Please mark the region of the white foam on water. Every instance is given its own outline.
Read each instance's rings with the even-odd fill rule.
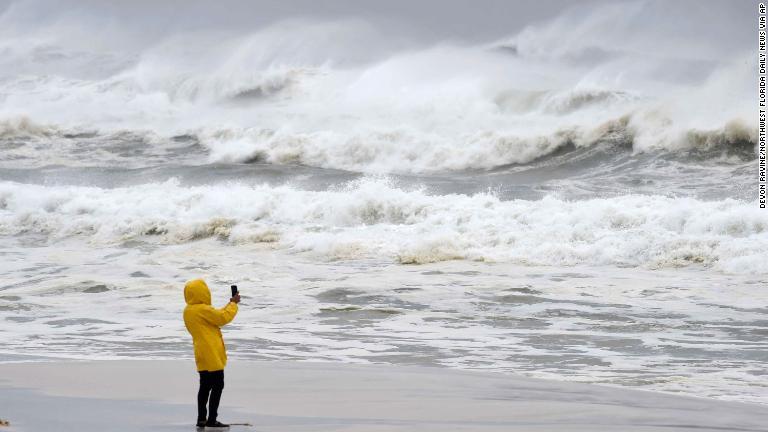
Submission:
[[[228,297],[228,285],[237,282],[244,297],[238,318],[224,330],[231,358],[323,360],[360,363],[381,362],[428,364],[624,386],[723,399],[765,403],[765,384],[754,368],[766,349],[761,333],[764,311],[765,293],[754,290],[765,282],[752,276],[731,276],[693,269],[653,270],[582,266],[569,269],[460,261],[406,266],[373,261],[318,262],[258,244],[229,245],[213,239],[156,248],[95,247],[77,238],[53,245],[29,248],[9,257],[0,268],[5,282],[0,297],[0,317],[14,323],[0,338],[6,352],[69,358],[190,358],[192,349],[181,319],[184,280],[204,276],[212,289],[214,304],[222,304]]]
[[[385,179],[371,178],[353,182],[332,191],[305,191],[286,186],[252,186],[239,183],[186,187],[175,181],[112,189],[68,186],[42,186],[0,181],[0,230],[5,235],[35,234],[45,236],[50,241],[78,237],[97,245],[138,241],[156,244],[175,244],[213,237],[230,244],[254,242],[273,244],[277,248],[309,253],[326,260],[353,259],[372,257],[410,265],[457,259],[537,265],[611,265],[662,268],[698,265],[733,273],[764,272],[759,264],[768,250],[768,217],[753,203],[728,199],[717,201],[638,195],[570,201],[550,196],[538,201],[517,200],[501,201],[492,194],[458,195],[430,195],[427,191],[400,189]]]
[[[588,146],[607,141],[626,143],[636,152],[722,147],[757,142],[757,121],[752,111],[750,79],[756,66],[754,56],[737,49],[726,49],[713,34],[712,49],[691,54],[684,29],[635,38],[618,32],[616,26],[637,26],[649,14],[690,19],[691,12],[656,2],[638,2],[625,9],[612,6],[571,11],[554,20],[530,26],[504,40],[481,44],[455,42],[410,46],[382,37],[382,30],[372,24],[353,19],[337,21],[291,20],[275,23],[248,32],[206,31],[165,35],[135,48],[129,43],[136,35],[117,25],[98,47],[85,43],[75,25],[45,24],[35,31],[12,27],[5,48],[10,54],[0,84],[0,137],[37,137],[60,142],[63,135],[85,130],[109,136],[125,131],[167,138],[182,134],[194,136],[209,150],[198,157],[200,163],[260,161],[379,173],[421,173],[492,168],[512,164],[524,164],[569,145]],[[7,158],[37,165],[62,162],[46,160],[46,152],[27,153],[14,148]],[[579,22],[583,40],[554,43],[573,22]],[[0,20],[14,21],[16,9],[10,8]],[[68,71],[51,72],[64,58]],[[64,163],[76,165],[82,163],[75,153]],[[50,40],[49,31],[61,32],[60,41]],[[125,57],[115,65],[104,58]],[[47,151],[61,151],[52,143]],[[93,75],[96,65],[103,73]]]

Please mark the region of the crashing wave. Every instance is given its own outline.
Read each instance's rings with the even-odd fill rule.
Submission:
[[[372,173],[428,173],[445,171],[484,170],[515,164],[525,164],[555,154],[568,146],[587,147],[602,144],[625,146],[636,153],[659,151],[692,151],[731,150],[749,154],[757,142],[757,131],[740,120],[729,121],[723,127],[710,129],[669,130],[666,134],[657,130],[646,131],[631,115],[608,121],[593,128],[575,127],[561,129],[547,135],[524,136],[496,131],[478,131],[464,135],[450,136],[427,134],[405,129],[390,131],[373,131],[348,135],[338,131],[319,131],[304,133],[292,133],[282,130],[250,128],[200,132],[199,141],[210,149],[209,162],[292,164]],[[655,137],[654,145],[634,145],[647,142],[649,134]]]
[[[456,259],[519,263],[529,265],[609,265],[657,268],[700,265],[738,273],[762,272],[760,264],[768,250],[768,217],[753,203],[728,199],[719,201],[632,195],[613,198],[567,201],[551,197],[536,201],[502,201],[490,194],[433,196],[421,191],[403,191],[380,179],[354,182],[342,189],[330,191],[305,191],[289,187],[251,186],[236,183],[216,186],[183,187],[175,181],[112,189],[86,187],[40,186],[0,182],[0,234],[9,235],[32,233],[45,236],[51,243],[66,238],[82,238],[91,242],[112,244],[130,241],[181,243],[213,237],[233,245],[255,242],[315,255],[321,259],[354,259],[374,257],[410,265]],[[231,197],[235,196],[240,204],[232,206]]]
[[[210,154],[197,153],[198,162],[260,162],[303,165],[376,173],[420,173],[485,169],[530,162],[562,150],[566,146],[584,147],[607,142],[633,147],[633,152],[695,150],[746,146],[756,142],[757,126],[750,97],[755,58],[719,45],[719,38],[709,40],[722,51],[694,53],[671,33],[664,36],[665,51],[645,38],[631,37],[631,45],[618,42],[627,35],[625,23],[645,14],[649,5],[638,4],[564,11],[560,18],[530,26],[492,46],[514,48],[514,52],[458,42],[387,46],[375,26],[355,20],[336,22],[301,20],[275,23],[246,31],[173,33],[130,51],[121,43],[119,32],[99,50],[77,38],[66,38],[66,29],[39,28],[41,34],[61,34],[63,39],[44,42],[46,53],[69,53],[66,73],[57,73],[49,55],[39,58],[39,43],[7,44],[13,55],[0,73],[0,136],[25,135],[56,139],[56,130],[32,130],[31,126],[7,125],[23,116],[64,131],[93,130],[106,137],[121,131],[165,137],[195,135]],[[56,162],[80,164],[81,150],[75,146],[69,156],[51,144]],[[561,41],[563,31],[580,21],[580,37]],[[23,154],[25,164],[48,156]],[[106,162],[125,163],[110,156]]]
[[[54,163],[75,166],[145,166],[159,160],[173,161],[173,157],[212,163],[265,163],[281,165],[298,165],[372,173],[414,173],[419,174],[471,170],[488,170],[511,165],[525,165],[572,148],[587,148],[598,145],[612,145],[637,153],[660,152],[695,152],[701,157],[718,157],[722,152],[739,155],[743,159],[756,158],[757,130],[737,118],[718,128],[677,130],[668,124],[666,131],[657,126],[665,121],[636,115],[627,115],[588,128],[575,126],[540,135],[519,135],[514,133],[490,130],[448,136],[437,132],[427,133],[407,128],[360,131],[352,133],[338,130],[322,130],[303,132],[266,128],[237,128],[190,130],[164,137],[149,130],[125,130],[95,131],[37,123],[23,117],[0,122],[0,139],[14,143],[5,153],[1,159],[34,167]],[[35,141],[32,149],[27,149],[22,144],[29,140]]]

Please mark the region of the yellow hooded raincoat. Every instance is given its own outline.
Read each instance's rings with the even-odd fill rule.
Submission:
[[[211,306],[211,295],[207,285],[203,280],[197,279],[186,283],[184,293],[187,305],[183,315],[186,328],[192,336],[193,340],[195,358],[198,371],[212,371],[223,370],[227,360],[226,351],[220,328],[233,320],[238,311],[238,304],[231,302],[221,309],[217,309]]]

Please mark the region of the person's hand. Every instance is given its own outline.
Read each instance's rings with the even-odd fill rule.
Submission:
[[[232,297],[231,296],[230,302],[239,303],[240,301],[240,295],[239,293]]]

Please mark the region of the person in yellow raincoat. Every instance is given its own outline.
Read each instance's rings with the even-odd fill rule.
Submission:
[[[200,385],[197,398],[198,408],[197,426],[225,428],[229,426],[217,421],[218,407],[224,386],[224,369],[227,361],[226,350],[220,328],[233,320],[238,311],[239,294],[234,295],[225,307],[218,309],[211,306],[211,295],[207,284],[202,279],[195,279],[186,283],[184,291],[186,306],[183,314],[185,325],[193,340],[195,359],[200,378]],[[206,404],[210,409],[207,413]]]

